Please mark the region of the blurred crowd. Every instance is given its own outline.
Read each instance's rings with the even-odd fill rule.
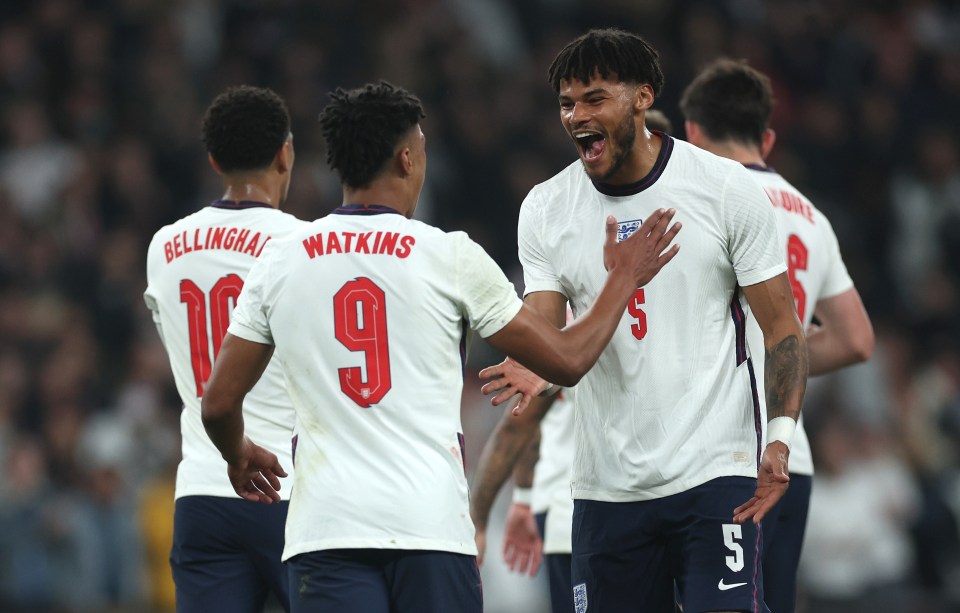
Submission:
[[[331,89],[386,78],[419,94],[427,108],[428,177],[418,217],[448,230],[465,229],[516,277],[516,212],[527,190],[574,160],[576,154],[559,124],[555,95],[545,81],[546,67],[563,44],[591,26],[618,25],[642,33],[661,53],[667,85],[655,105],[673,121],[675,136],[685,137],[676,101],[701,64],[720,55],[744,58],[771,77],[775,86],[777,146],[769,162],[828,215],[877,332],[877,352],[868,364],[810,382],[805,412],[818,465],[801,574],[802,606],[805,611],[935,612],[960,610],[960,124],[960,3],[955,0],[808,1],[792,0],[526,0],[16,0],[0,2],[0,454],[7,477],[0,482],[0,609],[7,611],[170,611],[173,604],[168,558],[173,511],[173,479],[179,455],[179,403],[162,346],[142,301],[147,241],[158,228],[218,198],[221,189],[199,141],[199,122],[206,104],[224,87],[241,82],[272,87],[287,99],[298,155],[286,210],[309,220],[323,215],[341,202],[337,179],[327,171],[315,120]],[[470,455],[475,458],[498,415],[477,392],[475,371],[499,357],[476,342],[465,387],[464,422]],[[510,603],[490,580],[484,584],[490,611],[509,611]]]

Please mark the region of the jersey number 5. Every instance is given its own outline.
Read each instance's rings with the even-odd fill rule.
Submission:
[[[386,299],[384,291],[367,277],[360,277],[345,283],[334,296],[335,335],[338,341],[351,351],[363,351],[365,356],[366,381],[359,366],[338,369],[341,390],[360,407],[367,408],[380,401],[392,387],[387,328]]]
[[[645,293],[644,288],[638,288],[632,297],[627,308],[629,314],[637,320],[631,326],[631,331],[637,340],[641,340],[646,336],[647,330],[647,324],[646,313],[641,309],[641,305],[645,304]]]
[[[192,369],[195,380],[197,397],[202,397],[204,386],[211,373],[211,366],[219,351],[230,321],[230,301],[235,305],[243,286],[243,281],[237,274],[231,273],[219,279],[209,293],[209,328],[207,316],[207,296],[192,280],[186,279],[180,281],[180,301],[187,305],[188,331]],[[213,354],[211,358],[208,332],[208,327],[212,333]]]
[[[803,286],[796,277],[796,271],[800,270],[802,271],[807,270],[808,264],[808,248],[797,235],[792,234],[788,237],[787,246],[787,259],[788,275],[797,309],[798,317],[802,323],[804,320],[806,301],[806,292]]]

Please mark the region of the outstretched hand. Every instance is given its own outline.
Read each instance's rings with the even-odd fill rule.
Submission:
[[[608,216],[606,222],[606,239],[603,250],[604,264],[608,271],[623,266],[635,279],[637,288],[644,287],[679,251],[679,244],[670,245],[682,226],[679,222],[669,225],[676,212],[673,208],[667,210],[659,209],[650,215],[636,231],[623,241],[618,242],[618,221],[612,216]]]
[[[228,476],[237,494],[246,500],[268,504],[280,501],[279,492],[281,485],[278,477],[287,477],[287,473],[282,468],[276,455],[254,443],[248,437],[244,437],[243,445],[239,458],[233,462],[228,464]]]
[[[503,552],[504,560],[510,570],[533,577],[537,572],[542,562],[543,552],[543,542],[538,531],[535,518],[529,505],[513,503],[508,512],[504,529],[504,537]]]
[[[513,415],[520,415],[526,408],[532,398],[538,395],[549,387],[549,383],[509,357],[500,364],[483,369],[478,373],[481,379],[492,379],[481,387],[481,392],[485,395],[498,392],[491,400],[492,406],[498,406],[516,395],[521,395],[518,403],[512,410]]]
[[[762,457],[758,475],[757,487],[754,496],[748,501],[734,510],[734,522],[740,524],[752,519],[754,524],[759,524],[765,516],[785,494],[789,485],[788,463],[789,449],[786,445],[779,441],[774,441],[767,445]]]

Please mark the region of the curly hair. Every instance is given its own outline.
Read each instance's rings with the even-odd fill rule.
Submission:
[[[393,154],[402,137],[425,116],[421,101],[413,94],[383,79],[376,83],[369,83],[357,89],[346,90],[338,88],[330,94],[331,102],[320,112],[319,121],[322,135],[327,144],[327,162],[330,168],[338,172],[344,185],[353,188],[366,187],[373,181]]]
[[[727,58],[720,58],[705,67],[685,89],[680,102],[680,107],[686,119],[698,124],[709,138],[716,141],[731,140],[748,144],[760,145],[772,112],[774,102],[770,78],[750,67],[745,61],[738,61]]]
[[[269,166],[290,133],[290,117],[285,103],[273,90],[243,85],[229,88],[215,98],[205,113],[202,123],[202,139],[209,153],[225,173],[263,169]]]
[[[649,84],[658,96],[664,84],[658,52],[640,36],[617,28],[591,30],[570,42],[559,52],[548,70],[548,80],[555,92],[559,92],[561,80],[575,79],[588,84],[595,74],[604,79],[614,77],[625,83]]]

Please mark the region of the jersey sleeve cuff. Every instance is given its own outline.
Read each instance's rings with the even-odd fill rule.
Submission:
[[[231,323],[227,331],[228,333],[245,340],[261,344],[274,345],[272,337],[263,334],[243,323],[235,319]]]
[[[741,287],[749,286],[766,281],[788,270],[785,265],[781,263],[766,269],[743,274],[738,276],[738,282]]]
[[[523,303],[518,297],[515,302],[510,303],[510,305],[503,308],[500,312],[486,318],[482,326],[480,326],[475,330],[482,338],[486,338],[498,332],[514,319],[523,306]]]

